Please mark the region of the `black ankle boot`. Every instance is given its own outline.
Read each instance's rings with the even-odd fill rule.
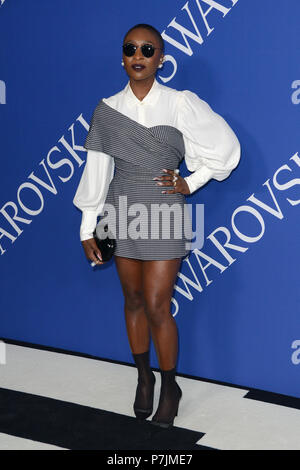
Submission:
[[[165,428],[172,427],[175,417],[178,413],[179,402],[182,396],[182,391],[175,379],[176,368],[169,370],[160,370],[161,376],[161,388],[158,408],[156,412],[151,421],[152,424]]]
[[[137,386],[134,404],[133,406],[136,417],[140,419],[145,419],[151,415],[153,411],[154,388],[155,382],[155,376],[150,367],[149,362],[149,350],[145,352],[138,354],[132,354],[133,357],[138,370],[138,384]]]

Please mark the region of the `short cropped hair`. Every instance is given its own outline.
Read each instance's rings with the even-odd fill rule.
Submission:
[[[154,27],[148,24],[146,24],[140,23],[142,24],[137,24],[128,30],[124,37],[124,40],[130,32],[136,29],[141,28],[146,29],[150,31],[156,35],[158,40],[159,40],[160,46],[164,53],[164,41],[159,31]]]

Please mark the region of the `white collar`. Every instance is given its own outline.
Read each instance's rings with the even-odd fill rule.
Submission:
[[[124,90],[124,94],[126,99],[129,106],[134,106],[134,105],[143,103],[148,105],[153,106],[155,105],[158,99],[160,92],[160,85],[159,83],[155,78],[151,88],[147,94],[143,99],[144,100],[139,100],[134,93],[130,85],[130,81],[129,80]]]

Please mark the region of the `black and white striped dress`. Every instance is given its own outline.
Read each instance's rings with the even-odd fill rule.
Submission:
[[[94,112],[90,129],[85,144],[85,148],[100,151],[113,156],[115,165],[115,174],[110,183],[104,207],[100,216],[109,215],[108,203],[112,206],[113,216],[108,224],[116,239],[116,246],[115,255],[144,260],[163,260],[181,257],[188,255],[191,238],[191,224],[190,215],[185,205],[185,197],[182,193],[166,194],[161,193],[163,189],[173,189],[173,186],[158,186],[153,178],[165,174],[162,169],[177,169],[184,156],[184,143],[182,133],[172,126],[159,125],[149,128],[138,123],[117,111],[101,100]],[[97,227],[97,233],[101,231],[105,223],[102,217]]]

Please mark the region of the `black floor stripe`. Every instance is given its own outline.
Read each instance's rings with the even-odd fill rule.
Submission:
[[[285,395],[257,390],[251,390],[243,397],[250,399],[263,402],[274,404],[291,408],[300,409],[300,399],[298,398]]]
[[[171,429],[162,429],[153,425],[148,421],[140,421],[135,418],[107,411],[63,401],[17,391],[0,388],[0,432],[15,436],[45,443],[72,450],[206,450],[218,450],[194,444],[205,434],[186,429],[175,426]]]

